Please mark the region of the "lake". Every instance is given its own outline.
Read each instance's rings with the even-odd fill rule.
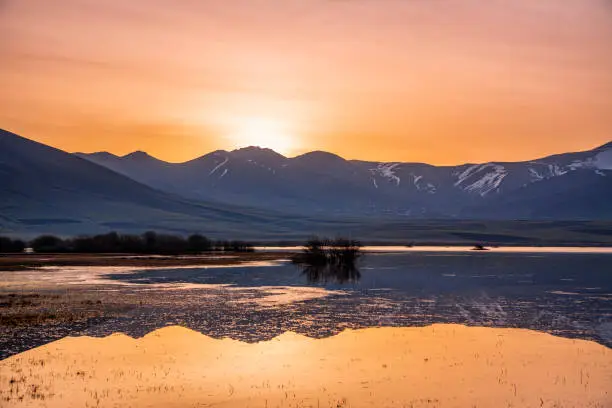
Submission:
[[[0,272],[4,286],[16,282],[27,286],[12,285],[3,289],[4,296],[33,292],[36,298],[24,300],[38,306],[29,313],[43,314],[49,318],[31,317],[28,324],[1,325],[4,335],[0,337],[0,349],[5,357],[68,335],[104,336],[116,332],[139,336],[168,325],[182,325],[216,338],[227,337],[252,342],[270,339],[288,330],[318,338],[335,334],[346,328],[361,328],[382,326],[421,326],[436,323],[456,323],[474,326],[533,329],[566,337],[592,340],[612,347],[612,253],[566,251],[416,251],[408,250],[396,252],[368,252],[353,275],[341,277],[312,275],[283,259],[237,267],[126,268],[104,267],[61,267],[19,272]]]
[[[47,406],[171,406],[174,402],[229,406],[403,406],[426,407],[453,406],[606,406],[610,401],[607,391],[611,376],[612,316],[612,254],[600,250],[578,249],[526,249],[471,251],[467,248],[413,250],[370,249],[354,271],[305,270],[283,259],[232,266],[152,268],[116,267],[47,267],[37,270],[0,272],[0,353],[0,380],[7,385],[0,393],[7,406],[34,406],[43,398]],[[317,341],[286,332],[300,333]]]

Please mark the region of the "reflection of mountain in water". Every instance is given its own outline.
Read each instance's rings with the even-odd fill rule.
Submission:
[[[0,362],[0,399],[3,407],[44,406],[51,408],[71,406],[158,407],[179,406],[218,406],[221,400],[224,407],[264,406],[337,407],[495,407],[609,407],[609,390],[612,361],[612,350],[592,342],[570,340],[525,330],[470,327],[455,325],[435,325],[416,328],[378,328],[345,331],[336,336],[319,340],[311,339],[292,333],[284,333],[272,341],[253,344],[242,344],[230,339],[216,340],[182,327],[167,327],[136,340],[119,333],[103,339],[80,337],[66,338]]]
[[[407,254],[368,254],[353,277],[349,271],[302,270],[286,261],[275,266],[146,270],[115,272],[101,271],[94,279],[97,285],[106,281],[113,286],[96,292],[94,300],[100,300],[103,313],[80,321],[63,320],[57,324],[42,323],[23,326],[4,326],[5,331],[0,334],[0,359],[69,335],[106,336],[116,331],[138,337],[169,324],[182,325],[216,338],[228,337],[253,343],[268,340],[287,330],[315,337],[330,336],[344,329],[378,326],[420,326],[436,323],[455,323],[492,327],[513,327],[543,331],[566,337],[593,340],[612,348],[612,275],[608,272],[611,259],[609,254],[515,253],[491,252]],[[51,271],[31,271],[30,282],[74,282],[74,278],[63,268]],[[273,304],[271,297],[278,298],[281,291],[296,299],[289,303]],[[23,279],[25,272],[16,275],[12,273],[0,274],[0,280]],[[84,292],[84,300],[90,299],[94,292]],[[71,299],[79,294],[71,285]],[[76,297],[77,311],[83,307]],[[47,293],[50,299],[57,291]],[[347,281],[339,284],[338,277]]]

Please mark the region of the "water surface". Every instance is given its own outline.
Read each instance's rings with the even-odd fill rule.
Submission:
[[[143,269],[80,267],[4,273],[1,278],[11,292],[23,284],[23,292],[36,290],[37,285],[45,285],[36,294],[41,300],[27,298],[26,302],[41,303],[33,312],[52,316],[45,320],[34,316],[24,325],[0,325],[0,358],[70,335],[106,336],[117,331],[138,337],[156,329],[170,325],[182,325],[215,338],[228,337],[249,342],[268,340],[286,331],[292,331],[316,338],[327,337],[348,328],[362,328],[384,326],[423,326],[436,323],[454,323],[486,327],[531,329],[571,338],[593,340],[608,347],[612,347],[612,255],[605,253],[579,252],[505,252],[496,250],[483,252],[465,251],[424,251],[369,252],[359,265],[359,273],[354,279],[314,281],[299,268],[285,260],[240,266],[214,267],[148,268]]]
[[[323,312],[333,311],[330,327],[347,324],[360,326],[410,326],[437,323],[457,323],[498,327],[517,327],[535,329],[568,336],[594,339],[608,345],[612,345],[612,255],[605,253],[579,252],[454,252],[423,252],[369,253],[359,267],[359,279],[347,282],[330,281],[314,283],[307,278],[301,269],[287,262],[272,266],[169,270],[154,270],[107,276],[107,278],[140,285],[163,284],[224,284],[235,288],[318,287],[329,291],[329,297],[315,299],[287,307],[283,312],[289,315],[298,328],[300,323],[317,324]],[[245,303],[252,303],[257,310],[258,299],[247,299]]]
[[[287,332],[271,341],[249,344],[228,339],[216,340],[182,327],[168,327],[153,332],[140,339],[133,339],[119,333],[102,339],[82,337],[64,339],[10,358],[0,362],[0,398],[3,407],[175,407],[221,406],[230,408],[255,407],[410,407],[414,408],[469,407],[489,408],[510,407],[532,408],[553,407],[607,408],[612,402],[609,386],[612,381],[612,350],[591,342],[570,340],[530,331],[513,329],[470,328],[456,325],[436,325],[416,328],[374,328],[345,332],[328,338],[315,340]]]

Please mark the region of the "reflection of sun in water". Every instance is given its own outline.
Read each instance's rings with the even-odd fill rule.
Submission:
[[[296,141],[295,136],[291,134],[284,123],[278,121],[261,118],[250,118],[241,120],[234,126],[234,130],[230,135],[230,139],[237,147],[256,146],[264,148],[269,148],[279,153],[285,154],[290,152],[296,148]]]

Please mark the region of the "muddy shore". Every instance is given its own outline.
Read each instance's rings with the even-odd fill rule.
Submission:
[[[125,254],[0,254],[0,271],[21,270],[52,266],[100,266],[153,267],[200,266],[221,265],[236,265],[246,262],[275,260],[288,257],[292,253],[284,252],[253,252],[225,253],[221,252],[202,255],[149,255]]]

